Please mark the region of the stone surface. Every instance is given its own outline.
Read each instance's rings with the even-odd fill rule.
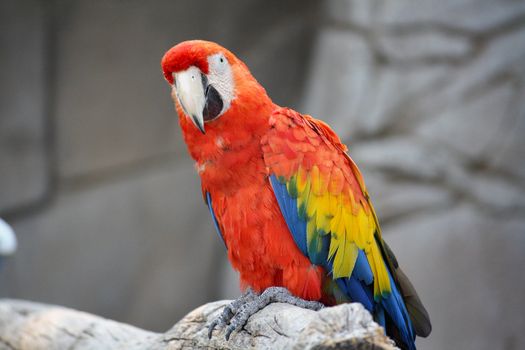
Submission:
[[[45,73],[46,67],[45,26],[42,3],[36,1],[1,1],[0,6],[0,66],[1,72],[0,91],[0,214],[13,211],[17,208],[28,206],[41,200],[48,190],[49,170],[46,137],[46,88]]]
[[[0,304],[0,348],[8,350],[21,349],[33,350],[42,349],[113,349],[117,348],[126,349],[141,349],[144,345],[153,343],[159,336],[154,333],[78,311],[61,307],[17,300],[1,299]]]
[[[206,304],[191,312],[164,334],[153,333],[81,312],[65,308],[14,300],[2,300],[0,304],[0,347],[12,350],[17,349],[33,350],[38,349],[112,349],[116,348],[135,349],[305,349],[332,349],[341,348],[391,350],[396,349],[391,340],[386,337],[381,327],[373,321],[371,315],[359,304],[347,304],[314,312],[285,304],[272,304],[251,317],[244,329],[236,333],[227,342],[219,333],[208,340],[207,324],[219,314],[221,310],[229,301],[222,301]]]
[[[402,28],[411,25],[417,25],[417,28],[430,31],[449,26],[453,28],[458,28],[470,31],[481,30],[494,27],[515,17],[520,17],[525,9],[525,4],[519,1],[507,0],[502,1],[486,0],[448,0],[437,2],[430,0],[419,1],[415,6],[412,0],[404,0],[393,2],[386,0],[373,1],[361,0],[330,0],[328,6],[328,13],[333,21],[349,22],[355,25],[364,26],[373,26],[379,28],[388,25],[393,25]]]

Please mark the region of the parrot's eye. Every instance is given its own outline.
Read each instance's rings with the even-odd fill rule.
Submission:
[[[223,63],[224,62],[224,58],[222,57],[220,57],[220,62]]]

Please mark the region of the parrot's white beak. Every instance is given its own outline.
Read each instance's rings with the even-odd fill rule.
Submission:
[[[197,67],[192,66],[184,71],[178,73],[174,73],[174,88],[178,99],[185,113],[189,116],[196,127],[203,133],[205,133],[204,126],[203,110],[206,104],[206,96],[205,96],[207,81],[205,77]]]

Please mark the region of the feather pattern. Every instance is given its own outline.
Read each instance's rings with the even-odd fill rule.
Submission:
[[[392,274],[389,258],[383,252],[383,245],[375,239],[381,234],[374,210],[367,194],[361,174],[346,152],[346,148],[331,129],[324,123],[286,108],[278,108],[270,118],[270,131],[261,139],[264,159],[269,172],[269,179],[282,214],[299,249],[312,263],[325,269],[333,280],[325,289],[330,291],[336,299],[342,299],[340,293],[351,300],[360,302],[384,324],[391,321],[395,326],[402,341],[410,349],[414,349],[414,332],[411,320],[400,291]]]

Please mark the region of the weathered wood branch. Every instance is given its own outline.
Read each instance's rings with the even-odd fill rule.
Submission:
[[[223,331],[215,331],[211,341],[207,336],[207,324],[220,313],[221,309],[229,301],[220,301],[206,304],[192,311],[165,333],[155,333],[86,313],[61,307],[16,300],[5,299],[0,301],[0,349],[18,350],[55,349],[232,349],[247,349],[251,348],[268,349],[395,349],[391,340],[384,335],[382,328],[373,321],[369,313],[359,304],[346,304],[321,310],[316,312],[285,304],[272,304],[252,317],[242,331],[233,334],[229,341],[225,341]]]

